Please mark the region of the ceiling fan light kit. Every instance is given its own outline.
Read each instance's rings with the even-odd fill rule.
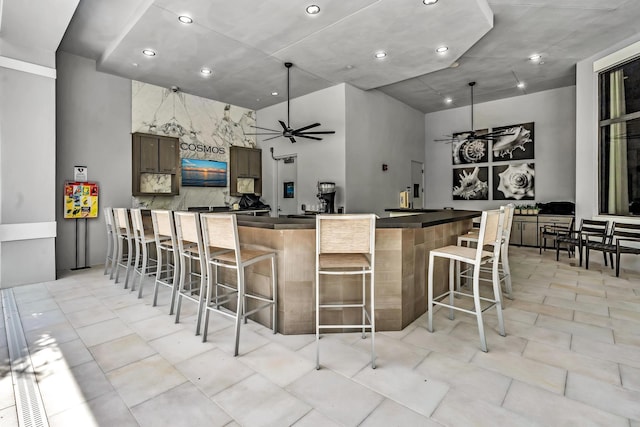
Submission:
[[[273,136],[264,140],[265,141],[281,137],[288,138],[293,143],[295,143],[297,137],[315,140],[322,140],[322,138],[310,135],[335,134],[335,131],[307,131],[310,129],[315,128],[322,125],[319,123],[315,123],[296,129],[291,128],[290,123],[290,70],[293,65],[291,62],[285,62],[284,64],[287,69],[287,122],[280,120],[278,121],[282,128],[282,131],[255,126],[252,127],[270,132],[266,133],[255,133],[255,135],[273,135]]]
[[[468,83],[470,90],[470,98],[471,102],[470,106],[471,116],[471,131],[455,132],[451,136],[444,139],[436,139],[435,142],[445,142],[449,143],[465,141],[486,140],[497,140],[502,137],[509,135],[513,135],[513,132],[506,130],[500,130],[489,132],[484,131],[480,132],[474,130],[474,87],[477,83],[474,81]],[[451,102],[449,98],[445,98],[445,103],[449,104]]]

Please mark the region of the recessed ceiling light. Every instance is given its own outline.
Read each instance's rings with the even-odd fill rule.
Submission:
[[[306,13],[310,15],[314,15],[319,13],[320,11],[320,7],[316,5],[309,5],[306,9]]]
[[[193,19],[190,17],[186,15],[182,15],[178,17],[178,19],[179,21],[184,24],[189,24],[193,23]]]
[[[529,57],[529,60],[535,62],[539,61],[542,57],[540,54],[534,54]]]
[[[517,85],[518,88],[520,89],[524,89],[526,85],[525,84],[524,82],[519,82]]]
[[[213,72],[210,68],[203,67],[200,71],[203,76],[209,76],[213,74]]]
[[[141,52],[146,56],[147,56],[151,57],[156,56],[157,53],[154,50],[150,49],[145,49]]]
[[[276,91],[272,92],[271,91],[271,95],[273,96],[277,96],[280,94]]]
[[[387,53],[383,51],[380,51],[375,53],[375,58],[380,59],[382,59],[386,57],[387,55]]]
[[[445,97],[444,102],[447,104],[451,104],[453,100],[451,99],[453,98],[448,98],[450,97],[446,98]]]
[[[134,67],[138,67],[138,63],[134,63],[136,62],[132,63],[133,68]]]
[[[440,46],[442,47],[438,47],[436,50],[437,53],[443,53],[447,52],[449,48],[446,46]]]
[[[437,0],[423,0],[423,4],[426,5],[432,5],[437,3],[439,1]]]

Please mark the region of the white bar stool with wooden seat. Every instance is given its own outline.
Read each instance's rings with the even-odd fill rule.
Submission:
[[[113,208],[117,237],[117,253],[116,262],[115,283],[118,283],[120,267],[126,268],[124,289],[128,288],[129,273],[133,259],[133,238],[130,223],[128,209],[124,208]],[[127,248],[126,258],[125,259],[124,249],[125,243]]]
[[[159,287],[161,285],[171,288],[171,299],[170,303],[169,314],[173,315],[174,311],[177,287],[179,280],[179,258],[177,240],[174,221],[173,212],[168,210],[152,210],[151,212],[155,242],[157,253],[157,266],[156,277],[154,282],[153,301],[152,306],[156,307]]]
[[[315,300],[316,318],[316,369],[320,368],[320,350],[319,345],[320,333],[322,329],[338,329],[361,328],[363,339],[368,328],[371,332],[371,365],[374,370],[376,366],[375,347],[375,232],[376,215],[372,214],[347,214],[343,215],[316,215],[316,296]],[[327,302],[321,301],[321,290],[322,284],[319,278],[323,275],[362,275],[362,302]],[[362,324],[320,324],[320,309],[344,309],[346,308],[360,308],[362,312]],[[369,274],[369,284],[370,306],[367,312],[367,301],[366,278]]]
[[[503,237],[500,251],[499,272],[500,281],[504,283],[505,290],[507,298],[512,299],[512,283],[510,271],[508,252],[515,205],[510,203],[504,207],[505,217],[503,227]],[[471,242],[477,244],[479,236],[479,229],[473,229],[467,233],[458,237],[458,246],[470,246]],[[462,277],[471,278],[470,269],[460,272],[458,263],[457,271],[459,282]],[[482,268],[481,271],[491,271],[491,268]],[[479,280],[490,280],[481,278]]]
[[[153,231],[145,229],[141,209],[130,209],[131,215],[132,225],[136,250],[133,272],[134,279],[131,287],[131,291],[135,291],[135,275],[139,274],[138,298],[142,297],[143,291],[144,277],[156,274],[157,266],[157,259],[150,258],[149,254],[150,246],[155,243]]]
[[[427,307],[428,313],[428,330],[433,333],[433,312],[434,304],[450,308],[450,319],[453,320],[453,309],[476,315],[482,351],[487,352],[487,348],[482,315],[483,311],[495,306],[497,311],[499,331],[500,335],[505,336],[498,265],[505,215],[503,206],[500,210],[486,211],[482,214],[477,247],[473,248],[453,245],[431,250],[429,254],[428,279],[428,303]],[[434,285],[433,281],[435,257],[449,259],[449,290],[435,297],[433,295]],[[457,262],[463,262],[471,265],[473,269],[472,294],[461,292],[455,290],[455,270],[453,265]],[[480,266],[492,262],[492,278],[494,298],[481,297],[479,288],[480,276]],[[454,306],[454,296],[473,297],[474,306],[472,310]],[[493,250],[488,252],[484,250],[484,245],[491,245]],[[489,302],[488,306],[482,307],[482,302]],[[441,301],[448,297],[448,304]]]
[[[234,356],[238,356],[241,320],[254,313],[269,307],[272,311],[271,323],[274,335],[277,331],[277,282],[276,253],[271,251],[248,249],[241,249],[239,241],[236,214],[201,214],[201,221],[207,269],[207,287],[203,336],[203,343],[207,338],[209,315],[211,311],[233,318],[235,322],[235,345]],[[255,291],[249,292],[246,287],[245,268],[256,263],[270,260],[271,266],[271,295],[262,295]],[[236,271],[237,282],[236,286],[220,283],[218,274],[219,268],[228,268]],[[247,299],[258,301],[258,306],[248,311]],[[235,294],[235,311],[228,310],[228,306]],[[223,294],[219,294],[219,287],[223,290]]]
[[[110,279],[113,279],[117,254],[117,250],[118,238],[116,230],[113,209],[110,207],[105,207],[103,211],[105,216],[105,220],[107,235],[107,247],[105,261],[105,266],[103,274],[110,273]]]
[[[201,231],[199,215],[197,212],[179,212],[175,211],[174,216],[180,266],[180,278],[178,283],[176,313],[175,323],[179,323],[182,299],[185,298],[198,304],[196,327],[196,335],[200,335],[202,313],[204,302],[204,294],[206,287],[206,271],[204,250]]]

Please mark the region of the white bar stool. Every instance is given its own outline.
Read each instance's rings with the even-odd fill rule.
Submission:
[[[154,235],[152,231],[145,229],[141,209],[131,209],[132,225],[136,250],[133,272],[134,279],[131,287],[131,291],[135,291],[135,275],[139,274],[138,298],[142,298],[144,279],[147,276],[155,275],[157,268],[157,260],[149,257],[150,246],[155,243]]]
[[[176,316],[175,323],[179,323],[182,299],[185,298],[198,304],[196,327],[196,335],[200,335],[201,322],[204,299],[204,295],[206,284],[206,270],[199,215],[197,212],[179,212],[175,211],[174,216],[180,266],[180,272],[177,295]]]
[[[120,267],[126,268],[124,289],[128,289],[129,272],[131,268],[133,248],[133,241],[129,217],[128,209],[124,208],[113,208],[117,237],[117,253],[116,262],[115,283],[118,283]],[[126,259],[125,261],[124,249],[125,243],[127,248]]]
[[[319,343],[321,329],[331,329],[362,328],[362,339],[367,328],[371,331],[371,366],[375,370],[375,279],[375,230],[376,216],[372,214],[348,214],[344,215],[316,215],[316,296],[315,300],[316,318],[316,369],[320,368],[319,356],[320,352]],[[321,302],[321,275],[362,275],[362,301],[358,303],[335,302],[331,303]],[[362,312],[362,324],[320,324],[320,309],[343,309],[345,308],[360,308]],[[366,307],[366,278],[369,274],[370,312]]]
[[[504,283],[506,295],[508,299],[513,299],[512,292],[512,282],[511,278],[508,253],[515,205],[511,204],[504,206],[505,217],[504,221],[502,242],[500,251],[499,272],[500,281]],[[479,229],[472,229],[469,233],[459,236],[457,242],[458,246],[470,246],[471,242],[477,244],[479,236]],[[459,289],[460,281],[462,277],[469,278],[473,277],[469,273],[471,269],[467,269],[460,272],[458,263],[458,291]],[[481,268],[481,271],[491,271],[491,268]],[[481,278],[479,280],[488,281],[490,279]]]
[[[248,249],[241,249],[238,234],[236,215],[232,214],[201,214],[201,221],[207,269],[207,288],[203,337],[203,342],[207,340],[207,335],[210,312],[214,312],[233,318],[235,322],[235,345],[234,356],[238,356],[241,319],[244,317],[246,323],[247,316],[266,308],[272,308],[272,325],[273,333],[277,333],[277,283],[276,252]],[[271,269],[271,297],[247,291],[245,280],[245,268],[256,263],[270,259]],[[237,286],[220,283],[218,279],[219,268],[226,268],[236,270]],[[247,312],[247,298],[262,302],[257,307]],[[235,294],[235,311],[230,311],[228,306]],[[223,288],[223,293],[219,295],[219,288]]]
[[[505,336],[504,324],[502,310],[500,282],[498,274],[498,266],[505,215],[503,207],[499,210],[485,211],[482,215],[477,247],[473,248],[453,245],[431,250],[429,254],[428,281],[428,331],[433,333],[433,311],[434,305],[444,306],[450,309],[449,319],[453,320],[453,310],[458,310],[475,315],[477,320],[482,351],[487,352],[487,347],[482,316],[482,312],[494,306],[496,306],[500,335]],[[435,297],[433,295],[433,281],[435,257],[439,257],[449,259],[449,290]],[[454,266],[455,262],[462,262],[472,265],[473,271],[472,294],[461,292],[455,290],[455,273]],[[494,299],[481,297],[479,288],[480,276],[480,266],[492,262],[492,278]],[[472,310],[454,306],[454,296],[472,297],[475,305]],[[483,249],[485,245],[491,245],[493,249],[492,253]],[[487,302],[490,304],[483,308],[480,302]],[[448,296],[448,304],[442,301]]]
[[[154,283],[153,300],[152,306],[156,307],[159,285],[162,285],[171,288],[171,297],[169,314],[173,315],[174,311],[177,287],[179,280],[179,258],[177,240],[174,221],[173,212],[166,210],[152,210],[151,213],[157,253],[157,265],[156,278]]]
[[[107,247],[105,261],[104,276],[108,273],[110,274],[110,279],[113,279],[117,254],[117,245],[118,237],[116,231],[113,209],[110,207],[106,207],[103,211],[105,216],[105,220],[107,235]]]

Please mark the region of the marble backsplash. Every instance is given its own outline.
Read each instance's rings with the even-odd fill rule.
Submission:
[[[255,111],[244,108],[141,82],[132,81],[132,132],[139,132],[171,136],[180,139],[180,158],[202,159],[229,162],[229,147],[233,145],[249,147],[256,147],[255,124]],[[141,184],[142,191],[155,191],[160,195],[133,197],[133,206],[151,208],[180,210],[196,206],[227,206],[239,201],[237,197],[229,197],[229,187],[208,188],[180,187],[178,196],[161,195],[171,191],[170,176],[160,174],[149,174]]]
[[[171,193],[171,174],[162,174],[144,173],[140,175],[140,191],[146,193]]]

